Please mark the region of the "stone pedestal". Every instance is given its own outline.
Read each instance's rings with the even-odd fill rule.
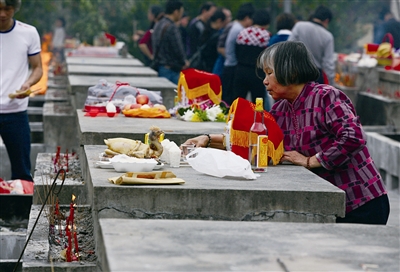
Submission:
[[[70,151],[74,150],[77,151],[79,146],[78,136],[77,131],[77,122],[75,113],[72,107],[66,102],[46,102],[43,107],[43,115],[44,141],[46,148],[46,152],[55,152],[57,146],[61,146],[63,151],[67,149]]]

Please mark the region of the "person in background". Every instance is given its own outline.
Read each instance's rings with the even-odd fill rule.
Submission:
[[[0,135],[6,147],[11,165],[11,179],[20,179],[29,181],[33,181],[30,171],[31,166],[30,157],[30,150],[31,146],[30,137],[30,127],[27,113],[28,101],[28,94],[21,94],[14,99],[10,99],[9,94],[14,93],[18,90],[25,91],[40,80],[42,76],[41,50],[40,37],[35,27],[24,23],[14,19],[14,15],[19,9],[21,5],[21,0],[2,0],[0,3],[0,46],[1,50],[0,67],[0,73],[1,77],[0,84]]]
[[[252,3],[244,3],[239,7],[236,20],[234,21],[230,30],[229,31],[225,44],[225,58],[224,67],[221,75],[222,91],[222,100],[230,105],[233,101],[234,94],[233,93],[233,83],[237,62],[235,50],[236,50],[236,39],[241,30],[252,25],[253,23],[252,17],[255,11],[255,9]]]
[[[210,18],[208,22],[205,30],[200,38],[200,48],[203,48],[201,56],[203,60],[204,64],[203,70],[211,73],[213,69],[216,60],[218,56],[217,46],[219,35],[219,31],[223,26],[226,16],[222,9],[223,8],[218,8]]]
[[[293,14],[289,13],[283,13],[279,15],[278,14],[276,21],[276,27],[277,33],[271,37],[269,41],[268,46],[270,46],[278,42],[286,41],[288,39],[292,32],[291,31],[294,26],[296,22],[296,19]]]
[[[235,71],[233,87],[233,99],[232,101],[239,97],[246,99],[248,91],[250,92],[252,101],[254,104],[257,97],[264,97],[266,93],[264,84],[258,75],[262,74],[262,70],[255,71],[258,57],[263,50],[267,47],[270,37],[268,29],[270,22],[270,17],[269,12],[265,9],[260,9],[255,12],[252,18],[253,20],[253,25],[241,30],[236,39],[236,53],[237,65]],[[269,110],[269,106],[264,109]]]
[[[322,5],[317,8],[310,21],[302,21],[296,23],[288,40],[293,41],[300,41],[304,43],[311,52],[314,58],[315,63],[320,70],[320,77],[318,80],[319,83],[325,83],[324,74],[325,73],[329,83],[334,84],[335,70],[334,47],[334,37],[327,29],[329,24],[332,20],[333,15],[330,9]]]
[[[366,135],[358,118],[351,100],[341,91],[329,85],[315,83],[319,76],[319,69],[315,64],[311,53],[302,42],[287,41],[278,43],[266,48],[259,57],[257,65],[265,72],[264,84],[271,95],[277,102],[272,106],[271,113],[284,134],[283,142],[285,151],[281,159],[282,162],[289,162],[306,168],[344,191],[346,196],[346,213],[344,218],[336,218],[337,223],[379,224],[386,225],[390,211],[390,206],[387,194],[382,178],[369,153],[366,143]],[[224,149],[222,133],[198,136],[187,140],[185,144],[193,143],[197,147],[205,147],[210,142],[214,148]]]
[[[145,65],[150,65],[150,64],[153,59],[153,51],[151,38],[153,31],[153,29],[155,25],[162,17],[164,15],[161,7],[156,5],[154,5],[150,7],[150,8],[147,15],[148,19],[151,23],[149,28],[141,38],[138,43],[139,48],[143,54],[145,58],[145,62],[144,60]]]
[[[277,33],[271,37],[269,41],[268,46],[270,46],[276,43],[285,41],[288,39],[292,32],[291,31],[295,24],[297,20],[295,16],[293,14],[289,13],[283,13],[279,15],[278,16],[276,20],[276,25]],[[264,109],[269,109],[271,103],[272,105],[273,101],[270,95],[266,92],[264,99]]]
[[[206,27],[206,24],[217,8],[213,2],[205,2],[200,9],[199,15],[191,20],[188,27],[187,52],[186,53],[189,60],[196,52],[200,45],[200,38],[202,34]]]
[[[217,46],[218,57],[215,63],[213,68],[212,73],[217,74],[219,77],[222,73],[225,59],[225,44],[227,36],[233,24],[232,19],[232,15],[230,10],[226,8],[222,8],[222,9],[225,14],[226,18],[223,24],[223,26],[220,30]]]
[[[182,41],[184,48],[185,53],[187,50],[187,40],[188,38],[187,27],[189,23],[190,18],[188,14],[185,11],[180,21],[179,22],[179,28],[181,35]]]
[[[52,37],[52,42],[51,44],[53,56],[56,60],[58,62],[63,62],[65,58],[64,55],[64,46],[66,37],[65,26],[65,22],[64,18],[60,17],[55,21],[55,24],[54,33]]]
[[[178,23],[183,15],[184,9],[182,1],[176,0],[167,0],[165,8],[165,15],[155,26],[152,36],[152,45],[154,51],[159,50],[157,58],[158,58],[159,67],[158,72],[160,77],[165,77],[177,85],[178,82],[180,71],[188,67],[189,63],[186,59],[183,45],[180,32],[178,27]]]
[[[384,17],[384,22],[382,25],[383,30],[384,34],[388,33],[392,34],[394,42],[393,47],[397,49],[400,49],[400,22],[396,20],[392,13],[391,12],[387,12]],[[383,38],[384,37],[382,37],[381,42]]]

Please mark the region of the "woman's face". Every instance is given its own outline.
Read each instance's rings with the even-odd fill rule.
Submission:
[[[275,100],[284,99],[286,93],[285,86],[283,86],[279,83],[278,82],[276,78],[275,73],[272,69],[268,68],[264,68],[265,75],[265,79],[264,77],[263,83],[266,87],[267,91],[272,97]]]

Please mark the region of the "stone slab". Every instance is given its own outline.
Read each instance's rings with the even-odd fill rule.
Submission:
[[[399,229],[395,227],[348,224],[316,224],[253,222],[227,222],[184,220],[162,220],[99,219],[103,238],[106,257],[103,261],[103,270],[108,271],[391,271],[399,271]]]
[[[32,203],[36,205],[42,205],[51,186],[56,175],[53,163],[53,159],[56,153],[38,153],[35,172],[33,177],[34,181],[35,190]],[[77,172],[75,169],[74,173],[68,172],[58,196],[60,205],[65,205],[70,204],[72,195],[73,193],[76,197],[76,203],[81,204],[85,204],[88,202],[87,197],[87,187],[82,179],[81,171]],[[61,176],[56,180],[56,186],[53,192],[59,192],[62,182]]]
[[[71,151],[73,150],[77,151],[79,147],[78,135],[77,128],[77,121],[75,113],[71,105],[67,102],[46,102],[43,106],[43,134],[45,146],[47,151],[55,152],[57,146],[61,146],[63,150],[68,149]]]
[[[336,216],[344,217],[345,208],[345,193],[341,190],[302,167],[291,165],[280,165],[271,167],[256,180],[250,180],[230,178],[217,178],[200,173],[189,167],[171,168],[167,165],[162,168],[171,171],[187,182],[183,185],[143,186],[123,186],[110,183],[107,178],[121,176],[112,169],[95,168],[94,164],[106,147],[105,145],[85,145],[84,154],[80,156],[82,171],[88,186],[89,197],[92,208],[99,218],[129,218],[152,219],[187,219],[249,221],[268,221],[303,222],[335,222]]]
[[[46,92],[45,97],[45,101],[48,102],[69,102],[69,100],[67,88],[63,89],[48,89]]]
[[[174,105],[174,98],[176,95],[176,91],[177,85],[169,81],[168,79],[160,77],[128,77],[106,76],[101,77],[97,76],[87,76],[69,75],[68,78],[69,85],[68,88],[69,94],[71,97],[71,102],[72,106],[76,109],[83,109],[87,96],[88,88],[97,84],[100,79],[105,79],[107,82],[114,83],[117,81],[129,83],[132,86],[139,88],[143,88],[152,91],[161,91],[163,99],[163,104],[168,108],[172,108]]]
[[[83,116],[86,114],[81,110],[77,110],[79,141],[80,145],[104,145],[104,139],[120,137],[144,141],[144,135],[149,132],[149,128],[152,126],[157,126],[165,132],[165,137],[172,141],[174,141],[179,145],[188,139],[205,133],[223,133],[226,124],[222,122],[187,122],[172,118],[139,118],[125,117],[122,113],[112,118],[106,117],[95,117]]]
[[[158,73],[154,70],[148,67],[126,66],[110,66],[88,65],[75,65],[71,64],[67,66],[68,74],[71,75],[80,75],[105,76],[128,76],[151,77],[157,77]]]
[[[50,246],[49,241],[49,223],[44,211],[39,216],[41,205],[32,205],[27,232],[29,235],[32,231],[31,239],[29,241],[24,252],[23,258],[22,271],[37,272],[51,272],[55,271],[59,272],[63,271],[74,272],[92,272],[99,271],[96,264],[87,262],[87,263],[76,262],[64,263],[51,263],[49,259],[49,250]],[[38,222],[34,228],[34,226],[36,219]]]
[[[358,95],[356,109],[357,113],[360,117],[361,123],[366,126],[390,126],[400,130],[400,99],[396,99],[385,97],[381,95],[370,93],[364,92],[360,92]]]
[[[66,60],[67,65],[89,65],[110,66],[144,66],[142,62],[137,59],[133,58],[106,58],[96,57],[98,58],[90,57],[67,57]]]

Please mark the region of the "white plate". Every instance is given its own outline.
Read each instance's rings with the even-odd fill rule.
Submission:
[[[157,170],[162,168],[164,165],[164,163],[160,163],[162,164],[157,164],[153,169],[153,170]]]
[[[105,169],[112,169],[114,168],[111,162],[107,161],[98,161],[94,164],[98,167]]]

